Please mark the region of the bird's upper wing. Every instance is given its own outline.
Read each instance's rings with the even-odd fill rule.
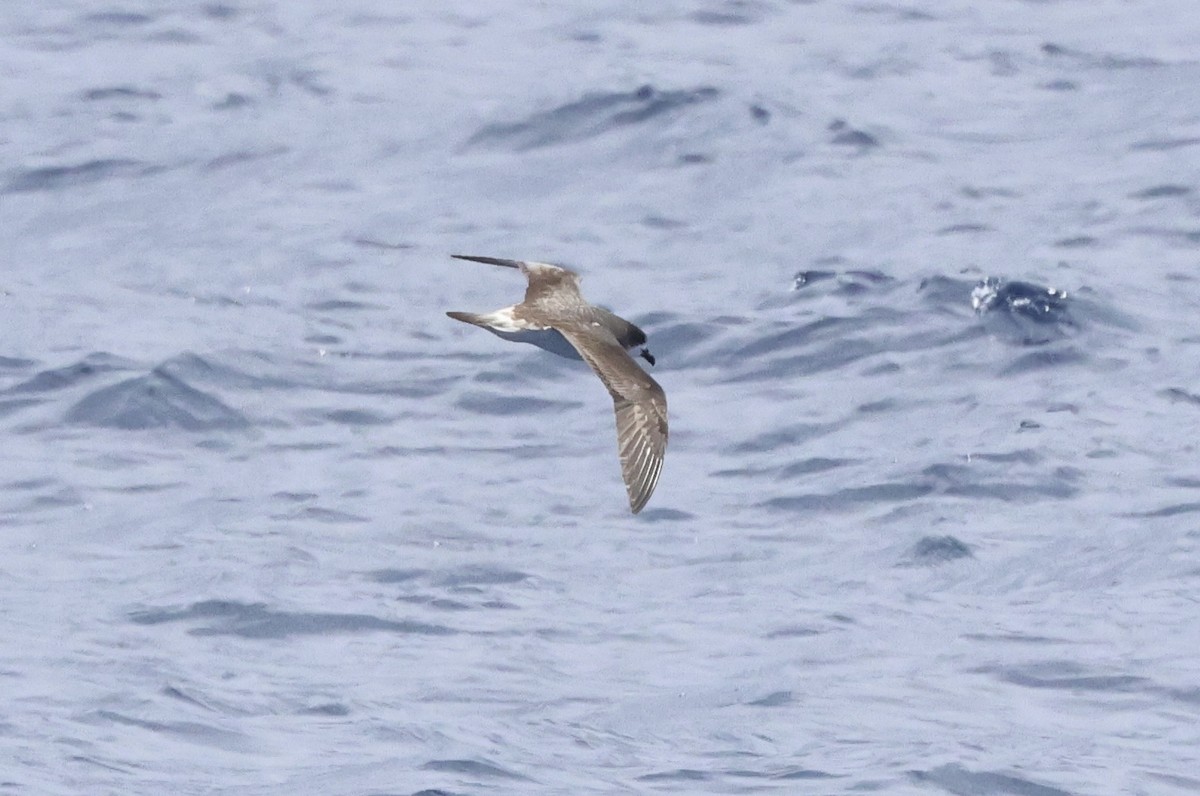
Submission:
[[[631,509],[636,514],[644,507],[655,489],[660,475],[668,437],[667,407],[665,394],[660,385],[635,362],[607,329],[590,323],[556,326],[604,383],[614,400],[619,457]]]

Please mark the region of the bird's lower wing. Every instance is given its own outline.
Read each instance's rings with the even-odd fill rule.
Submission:
[[[636,514],[644,507],[655,489],[660,475],[668,438],[667,408],[665,395],[660,385],[636,363],[610,333],[600,328],[592,327],[573,329],[557,328],[602,380],[614,400],[619,457],[631,509]]]

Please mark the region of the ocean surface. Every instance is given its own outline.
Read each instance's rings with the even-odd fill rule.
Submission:
[[[1192,1],[611,0],[560,3],[8,0],[0,22],[0,794],[456,795],[485,794],[1200,794],[1200,17]],[[617,461],[611,398],[586,367],[448,320],[445,310],[489,311],[521,299],[519,273],[448,258],[453,253],[564,262],[582,273],[585,295],[645,328],[670,405],[671,439],[659,489],[639,516],[629,514]],[[989,277],[999,300],[979,306],[977,286]]]

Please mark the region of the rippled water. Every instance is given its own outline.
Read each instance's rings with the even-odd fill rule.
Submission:
[[[0,791],[18,793],[844,793],[1063,794],[1200,792],[1199,352],[1200,20],[1188,3],[999,2],[896,5],[845,1],[405,5],[366,0],[348,3],[11,3],[0,23],[0,313],[1,526]],[[629,515],[617,466],[610,398],[583,366],[455,324],[443,311],[496,309],[521,297],[516,273],[450,259],[449,252],[566,261],[585,274],[585,294],[645,327],[670,404],[672,438],[660,487],[642,515]],[[1008,301],[976,315],[971,293],[985,276],[1065,291],[1064,305],[1038,315]]]

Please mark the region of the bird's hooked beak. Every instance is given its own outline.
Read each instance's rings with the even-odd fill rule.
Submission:
[[[656,360],[648,348],[641,348],[639,354],[643,358],[649,362],[652,366],[656,364]]]

